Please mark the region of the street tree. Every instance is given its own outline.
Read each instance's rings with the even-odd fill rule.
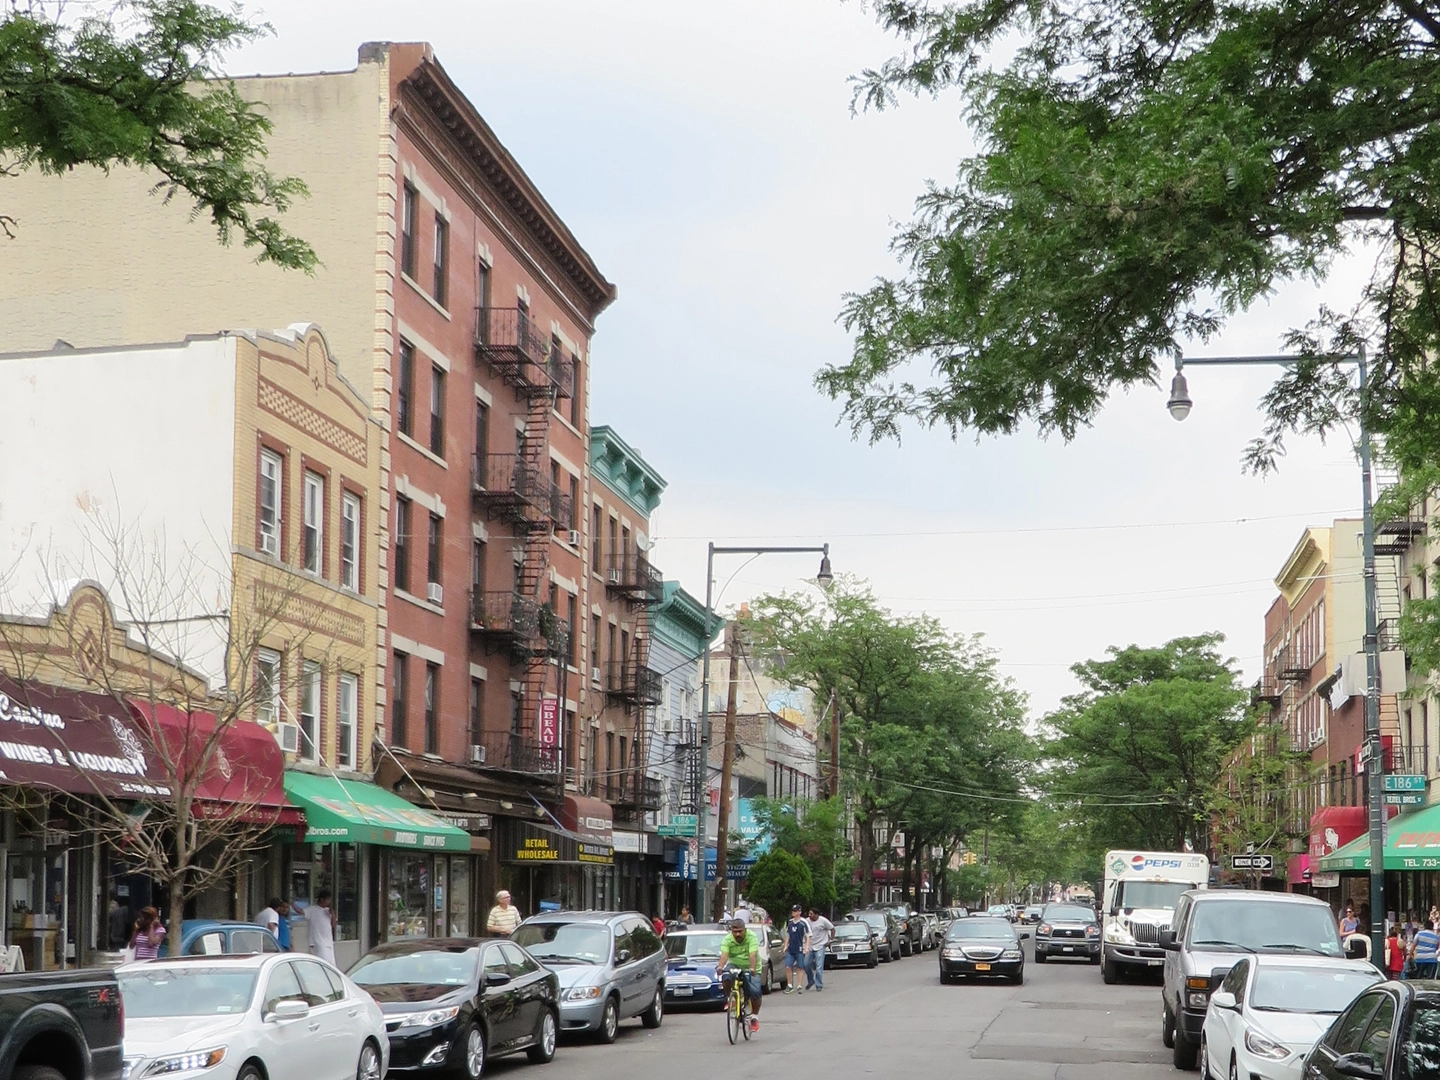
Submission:
[[[1252,851],[1275,856],[1275,872],[1283,877],[1291,846],[1308,838],[1308,821],[1294,813],[1296,793],[1307,789],[1316,780],[1318,767],[1306,751],[1294,749],[1290,735],[1281,725],[1266,717],[1253,720],[1250,732],[1230,754],[1215,789],[1212,804],[1212,837],[1214,850],[1222,856]],[[1259,873],[1250,876],[1251,886],[1259,888]]]
[[[758,857],[747,877],[747,894],[750,901],[766,909],[778,924],[793,903],[807,904],[811,898],[813,884],[810,868],[800,856],[781,849],[775,849]]]
[[[224,52],[267,32],[267,26],[246,20],[237,8],[221,8],[195,0],[121,0],[103,5],[85,5],[75,18],[61,0],[12,0],[0,14],[0,179],[32,168],[56,176],[84,166],[106,170],[129,165],[155,175],[153,194],[190,201],[193,217],[208,216],[222,245],[238,237],[245,247],[257,249],[257,260],[312,273],[319,263],[312,246],[286,231],[278,217],[309,192],[300,177],[274,175],[265,165],[271,120],[219,71]],[[0,231],[11,237],[27,224],[0,203]]]
[[[855,861],[848,854],[845,832],[847,813],[843,798],[832,797],[819,800],[758,798],[751,801],[757,821],[759,835],[769,839],[770,850],[783,850],[801,858],[811,870],[812,886],[809,901],[826,911],[852,907],[859,894],[854,882]]]

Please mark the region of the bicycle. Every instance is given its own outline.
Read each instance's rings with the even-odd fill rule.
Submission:
[[[751,1039],[749,997],[745,990],[742,968],[733,965],[726,968],[721,977],[729,981],[729,991],[725,1009],[727,1035],[732,1046],[737,1042],[737,1032],[742,1033],[746,1042]]]

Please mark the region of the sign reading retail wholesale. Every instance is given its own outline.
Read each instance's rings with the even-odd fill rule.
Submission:
[[[1274,865],[1273,855],[1268,854],[1246,854],[1229,856],[1232,870],[1260,871],[1266,873],[1273,871]]]
[[[1426,776],[1416,774],[1385,774],[1383,778],[1383,789],[1385,793],[1406,792],[1419,792],[1423,793],[1426,789]]]
[[[559,699],[554,697],[543,697],[540,702],[539,715],[539,742],[542,747],[555,747],[559,745],[560,717]]]
[[[1426,805],[1427,795],[1422,791],[1385,791],[1382,796],[1384,805],[1391,806],[1401,806],[1420,807]],[[1387,775],[1386,780],[1391,778]]]
[[[560,854],[558,848],[549,837],[540,837],[530,836],[522,839],[515,853],[515,860],[525,862],[535,862],[558,861]]]

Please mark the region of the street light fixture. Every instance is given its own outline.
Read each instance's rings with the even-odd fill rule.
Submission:
[[[1357,366],[1362,407],[1359,418],[1359,454],[1362,477],[1362,522],[1365,629],[1364,645],[1367,673],[1364,719],[1365,737],[1362,759],[1365,763],[1370,860],[1371,957],[1383,956],[1385,904],[1384,887],[1384,841],[1386,809],[1383,803],[1384,764],[1379,721],[1380,689],[1374,519],[1373,515],[1370,436],[1363,408],[1368,372],[1364,347],[1352,355],[1338,355],[1322,358],[1334,363],[1353,363]],[[1188,417],[1193,404],[1183,372],[1184,365],[1244,366],[1263,365],[1294,366],[1300,359],[1291,355],[1178,358],[1167,408],[1178,422]]]

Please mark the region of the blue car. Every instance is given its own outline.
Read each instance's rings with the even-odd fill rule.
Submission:
[[[282,951],[277,939],[268,929],[256,924],[230,920],[209,920],[196,919],[184,921],[179,955],[212,955],[269,953]],[[159,954],[162,958],[171,954],[168,938],[160,948]]]
[[[723,986],[715,974],[719,958],[719,949],[727,931],[713,925],[702,927],[684,927],[669,930],[663,941],[667,957],[667,969],[665,981],[665,1004],[667,1008],[688,1006],[723,1007],[725,999]]]

